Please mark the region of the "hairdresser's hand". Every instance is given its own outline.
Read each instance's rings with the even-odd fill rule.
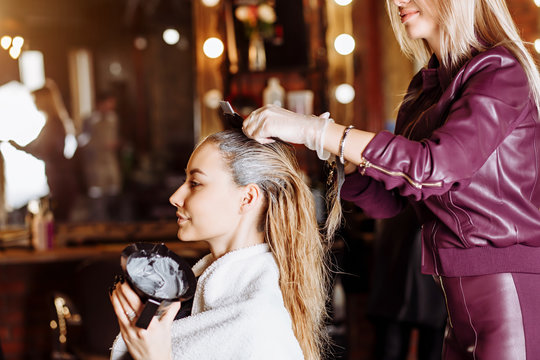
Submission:
[[[327,113],[317,117],[295,113],[274,105],[267,105],[252,112],[245,120],[243,124],[243,131],[247,136],[256,140],[261,143],[269,143],[278,138],[284,141],[296,144],[302,144],[312,150],[316,150],[320,158],[322,158],[324,133],[329,122],[333,121]]]
[[[147,329],[142,329],[135,326],[136,320],[138,316],[142,311],[144,305],[136,293],[130,287],[127,283],[119,283],[115,287],[111,294],[111,302],[118,320],[121,334],[128,349],[134,360],[151,360],[172,359],[171,342],[171,326],[174,319],[180,308],[180,302],[174,302],[159,316],[155,316],[150,323]]]

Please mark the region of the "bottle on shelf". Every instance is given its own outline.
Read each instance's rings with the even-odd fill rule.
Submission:
[[[53,248],[54,244],[54,217],[49,205],[49,198],[45,197],[38,200],[31,200],[28,205],[27,220],[30,232],[32,246],[36,250],[41,251]]]
[[[275,77],[271,77],[268,81],[268,85],[266,87],[263,91],[263,105],[272,104],[282,107],[284,106],[285,94],[285,90],[280,84],[279,79]]]

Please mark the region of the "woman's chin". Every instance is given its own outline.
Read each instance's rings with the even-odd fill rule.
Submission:
[[[180,241],[188,242],[192,242],[197,241],[199,240],[192,237],[194,236],[191,236],[187,233],[181,229],[179,229],[177,233],[177,236]]]

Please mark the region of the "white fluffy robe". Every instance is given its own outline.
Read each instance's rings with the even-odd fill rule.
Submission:
[[[261,360],[271,359],[290,360],[304,359],[301,349],[293,333],[291,320],[288,312],[284,306],[282,295],[279,286],[279,272],[274,258],[267,244],[261,244],[228,253],[216,260],[210,254],[201,259],[193,268],[195,275],[199,277],[191,316],[174,321],[172,328],[172,338],[173,360],[225,360],[229,359],[240,360],[248,359]],[[111,359],[116,360],[125,359],[127,349],[122,338],[118,336],[111,353]]]

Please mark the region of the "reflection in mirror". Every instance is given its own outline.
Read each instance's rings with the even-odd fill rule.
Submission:
[[[24,225],[28,214],[27,205],[30,200],[50,196],[55,221],[59,223],[118,222],[150,221],[174,218],[173,210],[168,203],[168,198],[182,178],[188,156],[194,145],[193,105],[194,93],[194,67],[191,0],[75,0],[3,0],[0,4],[0,69],[0,97],[2,116],[0,122],[1,144],[4,166],[1,182],[7,182],[1,197],[0,225]],[[63,102],[65,106],[52,116],[61,119],[53,127],[48,109],[39,109],[31,94],[46,77],[57,84],[58,94],[53,103]],[[69,166],[50,166],[38,149],[38,145],[56,146],[54,163],[67,161]],[[22,70],[35,54],[41,56],[43,68],[32,75]],[[60,142],[49,141],[47,133],[59,135]],[[162,34],[177,34],[174,41]],[[24,39],[20,46],[14,39]],[[56,129],[48,132],[48,124]]]

